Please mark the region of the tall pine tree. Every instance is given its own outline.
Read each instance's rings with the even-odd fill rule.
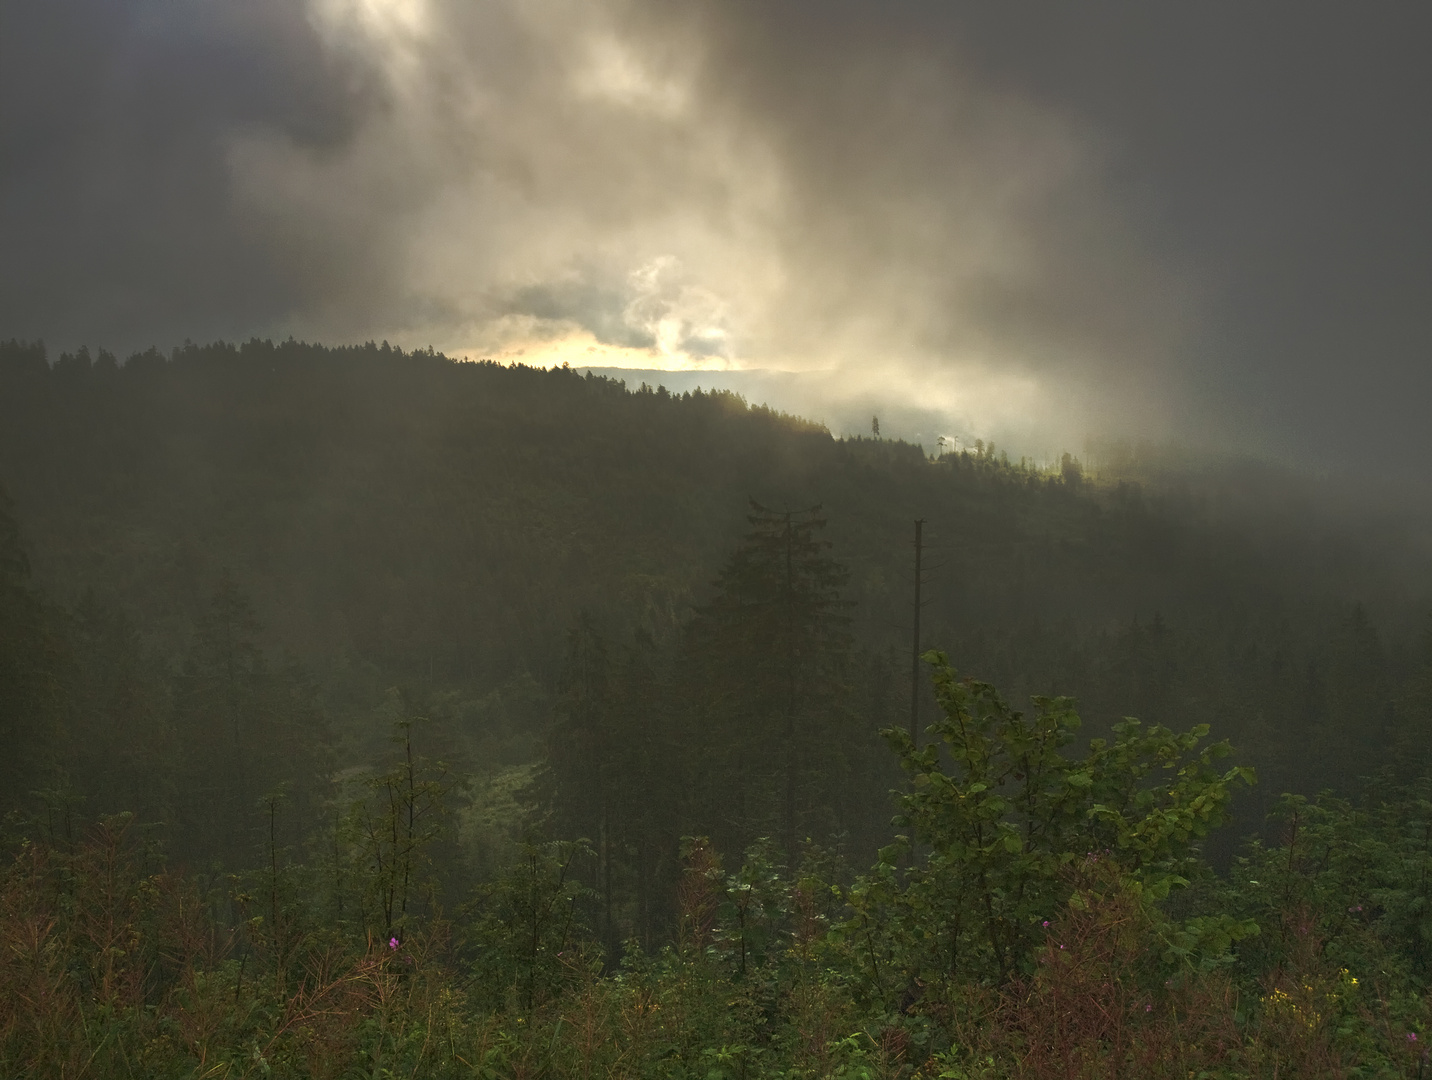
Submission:
[[[840,591],[850,574],[831,554],[831,544],[817,535],[826,523],[818,507],[778,512],[751,501],[748,519],[752,528],[716,580],[716,596],[692,623],[689,645],[697,655],[712,734],[721,733],[712,745],[728,747],[726,762],[709,796],[724,801],[742,842],[771,832],[779,835],[787,855],[793,858],[803,835],[838,832],[834,810],[846,765],[842,748],[852,723],[847,686],[851,657],[848,606]]]

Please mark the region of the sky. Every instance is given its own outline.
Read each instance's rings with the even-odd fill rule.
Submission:
[[[597,0],[4,0],[0,5],[0,338],[45,339],[52,352],[84,345],[120,353],[182,341],[292,336],[334,344],[378,340],[512,362],[706,371],[711,382],[786,389],[781,406],[845,417],[880,411],[901,423],[1044,455],[1098,438],[1149,439],[1267,456],[1355,477],[1382,475],[1427,492],[1432,394],[1432,66],[1425,62],[1432,12],[1426,5],[1292,3],[1104,4]]]

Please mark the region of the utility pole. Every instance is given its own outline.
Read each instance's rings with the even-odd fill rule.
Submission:
[[[785,575],[783,604],[786,623],[785,630],[787,692],[785,723],[785,783],[783,817],[784,842],[791,867],[796,865],[796,793],[798,762],[796,731],[796,641],[793,554],[794,540],[792,511],[787,510],[784,515]]]
[[[915,566],[911,670],[912,674],[910,712],[910,736],[913,743],[918,747],[919,735],[920,646],[920,628],[922,565],[922,532],[924,519],[916,519],[914,523],[915,527]]]

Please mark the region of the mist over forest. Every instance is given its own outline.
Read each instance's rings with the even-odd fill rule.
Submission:
[[[1296,838],[1276,823],[1292,809],[1330,831],[1371,827],[1372,799],[1417,801],[1432,752],[1432,562],[1408,519],[1331,510],[1317,483],[1250,461],[1205,465],[1130,445],[1105,447],[1102,463],[1013,461],[991,444],[943,453],[876,435],[846,437],[723,391],[671,391],[570,370],[458,362],[437,353],[254,340],[134,354],[61,354],[13,341],[0,348],[0,476],[4,477],[3,767],[11,901],[43,911],[46,874],[94,874],[96,857],[134,859],[134,881],[182,882],[226,946],[188,966],[311,963],[319,937],[365,932],[379,962],[413,941],[472,968],[483,1039],[548,1003],[555,1040],[572,993],[635,993],[634,984],[583,982],[625,963],[717,964],[751,1000],[720,1022],[740,1026],[778,1005],[803,904],[820,903],[831,950],[884,878],[888,919],[976,885],[967,865],[919,871],[908,860],[960,850],[960,803],[926,806],[928,771],[953,767],[952,789],[972,798],[1001,751],[1017,755],[997,788],[1018,791],[1041,745],[1049,806],[1003,802],[971,820],[1026,831],[1009,852],[1028,857],[1062,837],[1036,866],[1002,866],[1000,931],[977,930],[942,994],[1011,985],[1020,949],[1040,950],[1015,907],[1050,913],[1092,890],[1128,918],[1129,888],[1069,861],[1099,839],[1139,882],[1179,895],[1192,970],[1221,973],[1268,962],[1269,941],[1228,951],[1261,928],[1237,884],[1266,852],[1298,881]],[[883,1024],[932,1023],[923,994],[903,1005],[848,970],[826,989],[851,1009],[893,1009]],[[759,895],[761,991],[720,965],[746,966],[747,903]],[[1099,798],[1087,819],[1065,806],[1081,757]],[[128,976],[141,1000],[165,984],[162,930],[153,962]],[[847,1058],[909,1071],[915,1053],[851,1045]],[[1194,814],[1146,851],[1147,812]],[[540,940],[499,940],[520,909]],[[930,985],[921,946],[905,958],[916,988]],[[915,520],[920,519],[919,638],[915,642]],[[965,719],[985,731],[978,748],[950,724]],[[37,1045],[12,1025],[6,1052]],[[1176,782],[1138,795],[1177,761]],[[1404,978],[1422,979],[1417,945]],[[711,893],[692,914],[693,881]],[[796,1053],[758,1041],[746,1053]],[[957,1061],[957,1043],[927,1060]],[[1412,828],[1401,810],[1384,827]]]
[[[684,0],[11,0],[0,4],[0,1075],[58,1080],[448,1080],[1425,1080],[1432,1069],[1432,294],[1428,5],[1106,4]]]

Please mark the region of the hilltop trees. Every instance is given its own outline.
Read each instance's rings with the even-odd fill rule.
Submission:
[[[196,621],[225,566],[263,619],[266,648],[291,650],[323,682],[325,704],[348,735],[366,728],[372,701],[391,685],[410,685],[476,702],[528,676],[549,716],[564,660],[563,633],[587,610],[620,667],[637,629],[650,635],[658,682],[671,682],[677,638],[725,558],[741,541],[746,495],[777,511],[820,503],[851,579],[842,585],[858,669],[905,637],[908,596],[904,521],[925,518],[941,567],[922,593],[924,636],[1017,694],[1077,692],[1088,724],[1105,734],[1125,709],[1175,728],[1210,715],[1279,786],[1342,786],[1376,763],[1388,738],[1404,728],[1402,688],[1417,665],[1411,638],[1426,598],[1427,562],[1392,530],[1304,507],[1297,478],[1237,465],[1108,473],[1006,463],[986,445],[929,459],[920,447],[889,438],[846,438],[721,393],[664,394],[570,371],[470,363],[378,345],[333,349],[297,342],[250,341],[138,353],[117,366],[106,356],[75,354],[49,365],[42,347],[0,342],[0,478],[13,495],[33,544],[34,572],[56,605],[71,605],[88,590],[134,623],[146,662],[167,676],[184,668]],[[761,828],[785,844],[805,811],[785,814],[783,772],[773,818]],[[868,716],[864,676],[850,678]],[[523,753],[542,744],[546,731],[530,732]],[[838,803],[829,817],[850,821],[853,809]],[[1366,626],[1348,619],[1363,601]]]
[[[36,540],[33,578],[12,513],[0,505],[0,790],[21,844],[0,867],[0,904],[14,944],[0,957],[0,1072],[23,1074],[55,1045],[83,1061],[298,1074],[339,1068],[457,1074],[646,1075],[1066,1075],[1081,1060],[1088,1075],[1188,1075],[1212,1016],[1222,1050],[1256,1064],[1303,1042],[1363,1060],[1426,1043],[1432,795],[1421,781],[1432,724],[1432,647],[1410,651],[1402,579],[1361,577],[1302,537],[1210,527],[1190,506],[1083,472],[1008,466],[988,446],[932,459],[897,440],[843,439],[719,394],[672,395],[564,372],[465,364],[373,347],[336,352],[289,342],[46,364],[42,352],[0,345],[0,463]],[[1009,699],[936,663],[939,716],[919,744],[892,730],[900,761],[883,752],[877,731],[897,728],[908,685],[883,650],[904,637],[906,509],[929,515],[941,547],[928,636],[1012,691]],[[1230,735],[1276,788],[1351,784],[1391,758],[1384,798],[1283,800],[1285,842],[1254,845],[1222,880],[1197,855],[1246,772],[1219,763]],[[203,886],[155,871],[154,835]],[[383,718],[397,721],[397,755],[377,746]],[[126,993],[91,992],[122,970]],[[1006,702],[1047,690],[1027,715]],[[79,819],[109,816],[86,843]],[[1378,580],[1402,598],[1375,603]]]

